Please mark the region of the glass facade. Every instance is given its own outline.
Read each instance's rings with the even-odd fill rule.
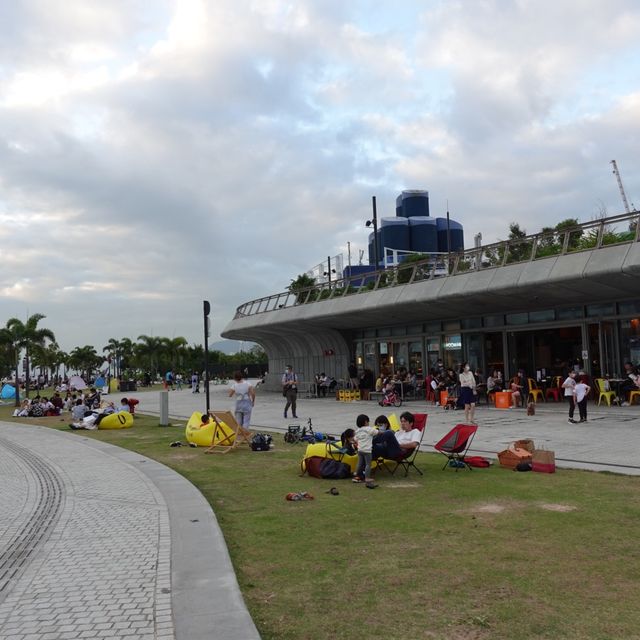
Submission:
[[[593,376],[607,375],[614,377],[622,373],[624,361],[640,364],[640,300],[539,310],[530,312],[477,317],[407,326],[381,327],[362,331],[353,346],[359,367],[371,369],[376,375],[381,372],[394,373],[400,368],[407,368],[421,378],[429,374],[440,357],[446,367],[456,368],[465,361],[485,375],[497,368],[508,379],[522,367],[533,378],[555,375],[564,375],[569,368],[578,367]]]

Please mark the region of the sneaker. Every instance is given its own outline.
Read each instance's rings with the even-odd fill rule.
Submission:
[[[284,418],[287,419],[287,416],[288,418],[286,411],[284,414]]]
[[[575,424],[578,422],[571,418],[569,418],[568,421],[569,424]]]
[[[298,419],[298,416],[294,414],[292,417],[294,418],[292,419]]]
[[[358,476],[356,476],[352,478],[352,482],[356,483],[360,483],[364,482],[364,479]]]
[[[374,489],[378,487],[378,484],[374,483],[376,482],[368,481],[370,482],[366,482],[366,488],[370,489]]]

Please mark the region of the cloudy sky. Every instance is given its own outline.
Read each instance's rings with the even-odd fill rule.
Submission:
[[[512,220],[531,233],[569,216],[588,221],[604,208],[611,214],[622,213],[622,203],[609,161],[616,158],[629,199],[640,205],[640,6],[635,0],[404,0],[393,2],[369,0],[18,0],[0,3],[0,325],[10,317],[42,312],[63,349],[91,343],[100,351],[110,337],[181,336],[202,344],[202,299],[211,300],[214,334],[221,332],[240,303],[283,290],[291,279],[333,254],[346,253],[350,241],[354,263],[367,240],[372,194],[377,196],[379,217],[394,215],[395,197],[402,189],[429,189],[432,215],[443,215],[448,201],[452,217],[464,223],[467,247],[480,230],[486,243],[504,237]]]

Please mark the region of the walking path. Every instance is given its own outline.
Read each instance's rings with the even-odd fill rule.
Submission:
[[[260,637],[245,607],[216,517],[200,493],[186,479],[164,466],[138,454],[94,440],[41,427],[3,422],[0,426],[0,637],[4,640],[71,640],[81,638],[101,638],[143,640],[197,640],[208,638],[251,640]],[[531,436],[538,445],[555,450],[558,466],[640,475],[636,454],[640,446],[640,407],[589,407],[589,423],[567,424],[566,405],[551,403],[537,406],[536,416],[527,417],[523,410],[500,410],[482,405],[477,410],[478,431],[473,451],[494,455],[515,439]],[[336,434],[354,423],[359,412],[374,416],[392,413],[373,402],[341,403],[331,399],[299,399],[298,420],[283,419],[283,398],[278,394],[259,391],[251,429],[285,431],[288,424],[304,424],[311,418],[315,430]],[[434,443],[464,417],[461,411],[447,411],[417,400],[397,409],[429,413],[423,449],[429,451]],[[187,419],[194,410],[205,410],[205,396],[185,390],[169,392],[170,416]],[[139,412],[159,414],[159,391],[131,393],[140,400]],[[211,408],[232,408],[224,386],[211,388]],[[207,549],[207,554],[195,553],[196,549]]]
[[[0,422],[0,637],[4,640],[61,640],[81,638],[179,640],[258,638],[258,633],[244,605],[222,535],[210,507],[193,485],[167,467],[135,453],[100,442],[41,427]],[[205,548],[206,554],[193,552]]]

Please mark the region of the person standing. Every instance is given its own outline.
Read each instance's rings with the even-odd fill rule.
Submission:
[[[348,372],[350,381],[350,385],[351,389],[355,390],[359,388],[358,369],[355,363],[356,362],[352,362],[348,367]]]
[[[236,371],[234,374],[234,381],[230,386],[228,395],[231,397],[235,396],[235,417],[238,424],[245,429],[249,429],[252,409],[255,404],[255,390],[253,386],[245,380],[241,371]]]
[[[298,379],[297,374],[294,373],[292,365],[287,365],[286,370],[282,377],[283,396],[285,397],[287,401],[284,410],[284,418],[287,419],[287,413],[290,406],[292,411],[292,417],[296,419],[298,418],[296,411],[297,407],[297,387]]]
[[[460,391],[461,403],[464,404],[465,422],[468,424],[476,424],[474,420],[474,416],[476,401],[475,395],[476,389],[476,380],[474,375],[471,371],[468,363],[464,363],[461,373],[459,375]]]
[[[579,414],[580,418],[579,422],[582,423],[587,422],[587,399],[591,389],[585,382],[585,378],[581,377],[575,387],[575,401],[578,406]]]
[[[354,438],[357,444],[358,462],[355,476],[352,482],[359,483],[365,482],[367,487],[373,489],[377,487],[371,475],[372,452],[373,444],[373,437],[379,434],[377,429],[369,426],[370,421],[367,415],[359,414],[356,420],[356,427]]]
[[[569,402],[569,414],[568,423],[575,424],[576,422],[573,418],[575,410],[575,395],[576,381],[575,383],[576,372],[573,370],[571,370],[562,385],[564,392],[565,398],[568,398]]]
[[[199,393],[199,378],[197,372],[194,371],[191,377],[191,381],[192,393]]]

